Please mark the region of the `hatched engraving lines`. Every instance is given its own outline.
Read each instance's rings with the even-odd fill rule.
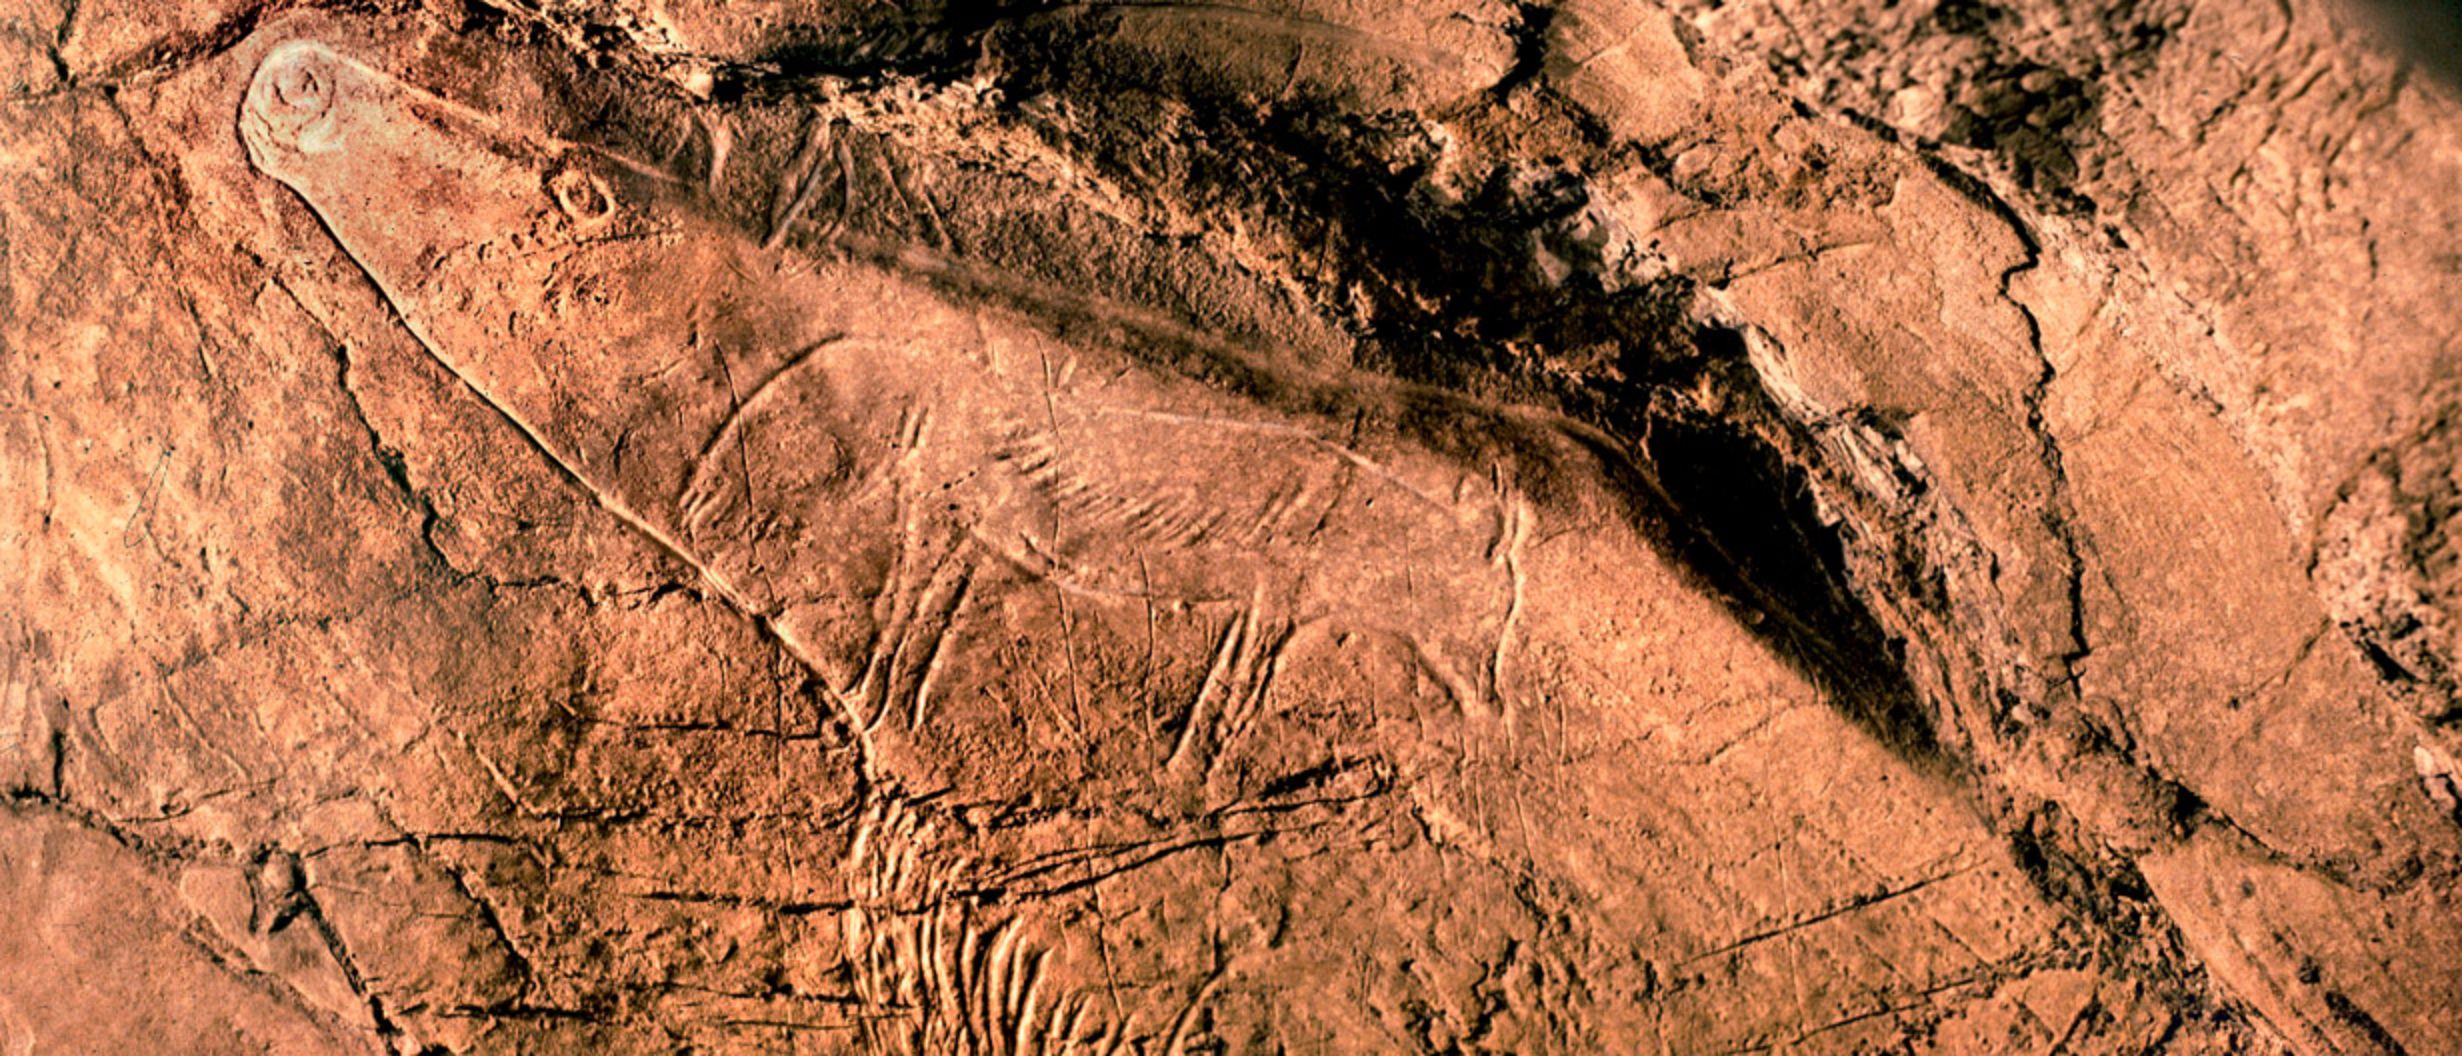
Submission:
[[[1106,1009],[1090,989],[1065,987],[1054,980],[1053,952],[1028,919],[1031,908],[1005,911],[984,906],[961,889],[962,862],[950,864],[923,852],[939,835],[926,809],[893,799],[875,804],[864,816],[844,865],[856,900],[842,918],[842,935],[858,1004],[857,1029],[862,1052],[884,1056],[935,1056],[960,1053],[975,1056],[1177,1056],[1187,1051],[1194,1022],[1219,979],[1219,974],[1194,990],[1167,1020],[1148,1025]]]

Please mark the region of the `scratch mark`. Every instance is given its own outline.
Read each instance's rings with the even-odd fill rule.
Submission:
[[[1515,716],[1515,705],[1507,692],[1506,661],[1512,637],[1518,626],[1526,595],[1526,580],[1523,564],[1531,514],[1527,503],[1517,496],[1509,496],[1505,501],[1506,541],[1501,548],[1501,561],[1508,575],[1510,592],[1506,611],[1500,623],[1490,662],[1490,686],[1510,725]]]
[[[790,168],[790,183],[780,188],[773,204],[770,230],[762,245],[763,250],[776,250],[813,198],[818,180],[821,156],[831,145],[831,121],[823,115],[816,113],[807,118],[804,139]]]
[[[1131,416],[1169,423],[1246,431],[1295,439],[1333,455],[1415,498],[1431,508],[1451,513],[1456,509],[1454,504],[1429,493],[1359,452],[1302,427],[1283,423],[1183,414],[1141,408],[1096,405],[1086,408],[1090,413]]]
[[[1752,933],[1689,958],[1680,963],[1688,964],[1734,952],[1765,941],[1799,931],[1851,913],[1861,911],[1923,890],[1940,882],[1966,873],[1975,867],[1966,865],[1916,880],[1903,886],[1853,898],[1831,908],[1773,927]]]
[[[1072,726],[1082,747],[1087,746],[1082,731],[1084,719],[1084,703],[1074,639],[1074,620],[1067,604],[1066,593],[1054,583],[1053,593],[1062,623],[1064,654],[1071,704]]]
[[[159,452],[156,464],[149,476],[148,484],[122,526],[122,538],[124,542],[129,541],[142,525],[147,534],[151,534],[150,513],[153,499],[158,492],[168,460],[174,449],[167,446]]]
[[[1252,632],[1254,608],[1244,610],[1238,619],[1230,622],[1219,639],[1216,653],[1179,733],[1174,749],[1167,761],[1167,766],[1178,767],[1190,749],[1205,718],[1207,703],[1221,691],[1221,686],[1233,666],[1246,636]]]
[[[1219,763],[1222,758],[1219,748],[1237,742],[1245,736],[1253,721],[1262,711],[1281,672],[1285,650],[1298,629],[1286,623],[1270,639],[1260,642],[1256,638],[1255,622],[1252,617],[1250,633],[1242,651],[1241,663],[1234,671],[1234,684],[1243,691],[1235,697],[1227,698],[1222,711],[1223,718],[1220,745],[1210,764]],[[1261,597],[1253,608],[1262,608]]]
[[[945,609],[941,629],[934,634],[929,653],[915,691],[910,729],[920,729],[928,710],[928,701],[942,666],[948,640],[953,634],[951,625],[963,607],[972,583],[971,576],[961,576],[954,591],[954,595]]]
[[[715,354],[730,389],[731,411],[707,439],[693,461],[694,469],[677,500],[679,508],[687,511],[688,516],[711,500],[704,498],[696,501],[693,496],[706,493],[700,485],[708,467],[717,461],[718,452],[730,439],[734,440],[741,456],[744,442],[740,435],[748,413],[785,379],[812,361],[818,352],[848,338],[846,333],[830,333],[794,353],[757,383],[750,392],[735,397],[734,381],[723,350]],[[746,466],[746,490],[749,497],[749,472]]]
[[[1145,620],[1146,644],[1141,681],[1146,698],[1139,710],[1149,745],[1156,741],[1152,703],[1157,646],[1156,617],[1153,586],[1149,567],[1144,553],[1141,549],[1137,554],[1141,579],[1141,588],[1144,592],[1143,607]]]

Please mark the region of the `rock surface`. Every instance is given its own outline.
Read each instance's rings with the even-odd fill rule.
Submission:
[[[0,1047],[12,1052],[1925,1052],[2438,1053],[2462,1047],[2462,370],[2462,104],[2436,10],[2138,0],[1630,0],[889,5],[831,0],[11,0],[0,19],[0,904]]]

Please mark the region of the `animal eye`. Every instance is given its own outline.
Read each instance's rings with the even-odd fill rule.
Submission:
[[[313,153],[331,147],[330,133],[341,88],[333,56],[319,45],[296,41],[278,49],[263,62],[250,93],[248,102],[255,119],[249,126],[249,135],[262,141],[262,145]]]
[[[586,226],[593,226],[608,221],[615,213],[615,204],[610,191],[600,177],[582,168],[566,167],[558,171],[548,179],[548,189],[557,206],[568,218]]]
[[[299,62],[287,65],[279,71],[273,81],[274,94],[277,101],[286,108],[303,113],[312,113],[323,110],[328,103],[329,87],[321,71],[312,63]]]

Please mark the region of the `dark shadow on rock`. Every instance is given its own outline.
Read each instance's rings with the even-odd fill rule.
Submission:
[[[1172,285],[1204,269],[1180,257],[1070,253],[1058,234],[1031,263],[1008,259],[998,245],[927,246],[900,216],[868,217],[849,200],[825,237],[788,239],[803,252],[852,255],[920,279],[960,299],[1015,309],[1063,340],[1104,344],[1269,407],[1388,431],[1480,471],[1501,466],[1541,508],[1587,506],[1603,491],[1656,553],[1825,694],[1830,704],[1908,762],[1932,774],[1956,771],[1905,659],[1852,576],[1840,527],[1822,517],[1796,443],[1748,373],[1739,336],[1697,324],[1687,311],[1698,291],[1688,279],[1612,282],[1585,214],[1589,189],[1571,169],[1498,164],[1464,199],[1439,203],[1427,196],[1417,122],[1300,103],[1258,115],[1245,100],[1190,91],[1170,104],[1207,135],[1183,137],[1171,159],[1142,144],[1092,140],[1061,144],[1093,165],[1178,165],[1163,177],[1126,168],[1104,174],[1124,186],[1183,198],[1193,207],[1254,207],[1315,236],[1333,273],[1312,280],[1369,299],[1351,370],[1293,373],[1234,317],[1192,319],[1192,302]],[[660,157],[693,183],[689,106],[596,75],[552,89],[593,121],[557,132],[633,157]],[[1139,126],[1136,93],[1112,91],[1063,47],[1074,39],[1056,31],[1043,51],[1022,34],[1009,38],[1010,97],[1100,95],[1114,120],[1097,130],[1051,129],[1054,139]],[[803,117],[793,102],[746,89],[720,101],[744,126],[793,132]],[[766,233],[760,197],[695,200],[756,240]],[[898,172],[922,159],[889,157],[895,146],[877,138],[859,143],[865,165]],[[744,143],[733,170],[791,163],[777,144]],[[822,68],[880,59],[813,52],[781,65]],[[1718,390],[1723,412],[1694,398],[1703,388]],[[1571,381],[1546,364],[1585,363]]]
[[[2357,0],[2370,25],[2389,45],[2402,52],[2421,70],[2450,84],[2462,86],[2462,0]]]

